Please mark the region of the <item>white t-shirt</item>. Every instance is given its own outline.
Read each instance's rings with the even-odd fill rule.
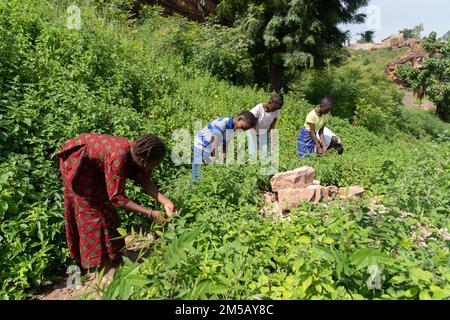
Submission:
[[[270,127],[274,121],[274,120],[280,116],[280,110],[276,110],[276,111],[270,113],[265,111],[262,103],[257,105],[251,110],[251,111],[258,121],[254,129],[258,132],[260,131],[258,130],[270,129]]]
[[[332,137],[335,136],[337,137],[329,128],[325,127],[323,133],[324,131],[324,135],[325,145],[327,145],[329,147],[331,143]],[[338,137],[338,143],[341,143],[340,139]]]

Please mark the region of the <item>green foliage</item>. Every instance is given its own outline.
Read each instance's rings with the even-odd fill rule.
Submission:
[[[231,1],[221,1],[218,6],[219,17],[226,17],[231,16],[235,17],[235,26],[242,30],[252,42],[250,49],[253,58],[259,57],[261,63],[266,66],[270,66],[271,74],[267,74],[265,79],[259,79],[263,82],[270,82],[274,90],[280,90],[282,73],[296,72],[312,65],[317,67],[325,65],[327,60],[333,57],[333,49],[341,48],[348,35],[337,27],[341,23],[362,23],[365,16],[357,13],[358,9],[366,5],[369,1],[363,0],[348,0],[331,3],[321,0],[308,1],[300,0],[278,1],[249,1],[233,0]],[[274,66],[279,66],[281,73],[277,74],[274,70]]]
[[[299,90],[305,97],[309,101],[314,104],[318,104],[323,97],[330,96],[335,100],[336,106],[333,111],[334,116],[335,115],[352,121],[362,117],[357,114],[362,112],[361,103],[368,103],[379,108],[382,112],[389,113],[395,108],[393,106],[400,103],[401,99],[399,95],[390,82],[382,76],[374,74],[367,74],[361,73],[352,68],[331,68],[326,69],[306,72],[297,80],[295,85],[292,86],[293,90]]]
[[[247,84],[252,82],[253,78],[252,61],[248,52],[249,42],[245,36],[238,29],[211,24],[199,25],[179,16],[174,16],[169,19],[161,17],[158,7],[153,7],[147,6],[140,10],[140,20],[143,25],[140,31],[145,33],[152,38],[155,45],[165,52],[178,54],[182,56],[184,63],[190,63],[195,66],[200,70],[206,70],[218,78],[229,81],[235,84]]]
[[[446,32],[441,38],[442,40],[446,41],[450,41],[450,30]]]
[[[424,27],[422,23],[418,25],[411,29],[406,28],[399,31],[401,34],[402,32],[405,40],[410,39],[417,38],[421,38],[421,35],[424,30]]]
[[[337,104],[331,113],[336,116],[346,119],[355,124],[363,126],[374,132],[383,135],[390,139],[393,134],[405,133],[418,138],[423,138],[429,136],[435,139],[440,139],[441,135],[448,137],[448,127],[438,119],[422,111],[405,109],[402,103],[402,95],[393,83],[383,75],[377,74],[377,70],[381,72],[386,64],[397,56],[403,54],[404,50],[394,53],[385,50],[381,50],[369,55],[365,53],[352,52],[352,58],[339,67],[331,67],[320,70],[313,70],[305,72],[290,86],[292,90],[297,91],[313,104],[317,104],[325,96],[331,96]],[[419,73],[417,69],[409,69],[414,73]],[[403,65],[396,70],[403,70]],[[363,72],[359,71],[362,67]]]
[[[369,217],[367,202],[335,205],[301,206],[291,214],[291,221],[277,224],[257,212],[253,202],[258,197],[245,195],[253,191],[253,184],[248,182],[254,175],[253,171],[243,173],[239,168],[215,168],[206,174],[201,185],[190,193],[180,190],[172,195],[183,202],[183,207],[190,209],[160,234],[161,238],[153,245],[154,255],[139,266],[149,282],[144,289],[130,291],[134,299],[170,298],[179,299],[420,299],[430,298],[439,299],[449,296],[448,259],[448,246],[438,237],[438,230],[449,223],[446,214],[439,209],[423,212],[420,204],[407,203],[413,217],[403,218],[398,196],[388,196],[385,202],[392,207],[385,213]],[[448,150],[440,158],[428,154],[425,161],[447,166],[443,171],[434,173],[424,169],[413,184],[417,187],[427,189],[426,180],[438,184],[435,188],[440,189],[448,176]],[[421,247],[410,239],[411,227],[421,223],[435,236],[427,240],[428,248]],[[226,190],[229,180],[242,182],[240,188],[246,197],[240,202],[230,202],[220,190]],[[371,265],[376,265],[380,272],[380,288],[371,290],[366,286]],[[402,185],[412,176],[404,175],[392,168],[392,174],[386,175],[386,183],[398,186]],[[441,200],[432,199],[425,207],[440,205],[448,208],[448,199],[438,196]],[[412,186],[403,198],[423,198]],[[393,165],[386,162],[378,169],[385,170]],[[218,174],[227,174],[227,179],[217,181]],[[176,182],[181,186],[188,184],[186,178]],[[392,163],[398,163],[398,158],[393,155]],[[413,175],[415,170],[408,170]]]
[[[414,68],[411,63],[407,63],[398,67],[395,74],[408,86],[414,89],[421,99],[425,93],[429,99],[437,105],[436,114],[444,121],[449,121],[450,103],[450,41],[438,40],[434,31],[424,42],[423,47],[431,56],[424,59],[423,64],[420,68]]]
[[[374,39],[375,31],[371,30],[366,31],[361,33],[359,33],[360,38],[361,37],[358,41],[358,43],[373,43],[374,41]]]
[[[364,72],[375,73],[380,74],[378,75],[384,74],[384,70],[386,65],[407,52],[409,48],[402,48],[394,50],[384,49],[380,49],[371,51],[357,50],[348,49],[349,51],[349,59],[346,60],[344,66],[348,68],[357,68],[364,73]]]

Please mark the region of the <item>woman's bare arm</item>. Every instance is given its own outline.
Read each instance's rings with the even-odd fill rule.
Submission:
[[[164,206],[168,214],[172,215],[176,209],[172,201],[168,198],[162,193],[161,193],[157,187],[151,179],[151,174],[148,174],[142,170],[137,176],[136,182],[143,188],[144,192],[152,197]]]

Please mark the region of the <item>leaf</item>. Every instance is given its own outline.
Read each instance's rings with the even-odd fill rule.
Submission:
[[[117,229],[118,233],[119,231],[120,236],[125,237],[127,236],[127,232],[124,228],[120,227],[118,228]]]
[[[354,265],[359,269],[363,269],[372,264],[376,265],[377,264],[386,263],[386,264],[391,262],[394,260],[390,256],[386,254],[381,252],[377,249],[369,248],[364,248],[349,256],[350,263]]]
[[[419,284],[420,281],[424,281],[428,283],[432,281],[433,275],[431,272],[424,270],[420,268],[411,268],[409,272],[411,279],[414,283]]]
[[[321,258],[322,257],[330,261],[335,261],[335,254],[333,250],[329,248],[317,245],[313,247]]]
[[[32,120],[29,118],[25,118],[24,120],[23,118],[23,124],[24,122],[27,126],[31,127],[32,123]]]
[[[450,289],[448,288],[443,288],[443,289],[437,286],[431,284],[430,289],[433,295],[433,300],[442,300],[450,297]]]
[[[332,244],[336,241],[334,239],[329,237],[325,237],[323,240],[324,243],[328,244]]]
[[[302,283],[301,287],[303,291],[304,292],[308,291],[307,290],[311,285],[313,281],[313,279],[311,276],[309,277]]]
[[[402,276],[400,276],[396,275],[398,276],[393,276],[389,281],[390,283],[397,284],[405,282],[406,279]]]
[[[309,244],[311,242],[311,238],[305,235],[301,236],[298,239],[299,242],[302,243]]]
[[[420,300],[432,300],[432,296],[431,298],[429,291],[421,291],[419,295]]]

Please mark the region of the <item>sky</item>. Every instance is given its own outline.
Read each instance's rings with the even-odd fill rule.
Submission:
[[[393,33],[397,33],[400,30],[406,28],[412,28],[422,22],[425,28],[421,36],[429,35],[430,32],[435,31],[441,36],[450,30],[450,0],[371,0],[369,6],[361,10],[362,13],[366,13],[368,16],[366,23],[358,25],[341,25],[341,30],[350,30],[352,37],[351,43],[355,43],[358,38],[357,33],[372,29],[375,30],[375,42],[379,42]]]

